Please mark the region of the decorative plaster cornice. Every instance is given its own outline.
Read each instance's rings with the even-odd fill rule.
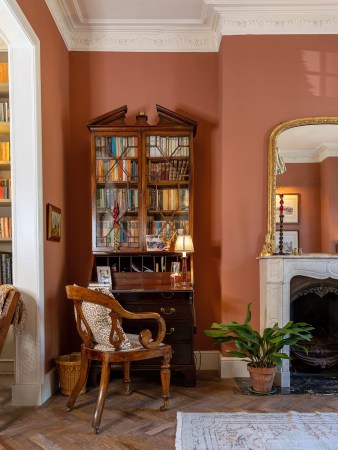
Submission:
[[[179,33],[143,33],[145,32],[132,33],[124,31],[125,32],[94,32],[90,33],[82,32],[72,33],[70,37],[70,49],[79,51],[83,50],[102,51],[147,51],[164,52],[169,51],[173,52],[177,51],[184,52],[182,51],[192,52],[196,51],[203,52],[213,52],[219,45],[219,40],[214,33],[195,33],[191,32]]]
[[[338,34],[338,4],[336,0],[316,1],[309,1],[299,0],[295,2],[281,0],[278,4],[262,0],[258,3],[223,0],[214,1],[210,0],[203,0],[203,5],[200,20],[160,21],[137,21],[97,20],[85,19],[82,15],[77,1],[70,2],[65,0],[45,0],[48,7],[69,50],[84,51],[130,51],[139,52],[143,51],[214,52],[218,51],[222,35],[243,35],[250,34],[254,35],[275,34]]]
[[[220,31],[222,35],[239,35],[252,34],[256,35],[275,34],[336,34],[338,30],[338,14],[336,11],[334,15],[323,15],[319,16],[318,13],[302,15],[294,15],[290,14],[278,15],[264,14],[266,15],[254,15],[250,14],[245,17],[241,15],[233,15],[221,18],[221,29]]]
[[[323,144],[318,147],[319,148],[313,149],[298,150],[282,151],[280,152],[284,162],[287,163],[319,163],[330,157],[338,157],[338,148],[337,144]]]

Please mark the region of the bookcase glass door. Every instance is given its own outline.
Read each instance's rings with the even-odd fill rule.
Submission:
[[[189,234],[189,219],[190,175],[190,147],[189,136],[168,135],[164,136],[158,135],[148,135],[146,138],[146,169],[147,199],[146,204],[147,214],[146,233],[147,235],[159,237],[163,242],[166,250],[173,249],[174,244],[177,234]]]
[[[95,136],[96,192],[96,247],[104,249],[109,248],[117,250],[139,249],[139,210],[139,193],[141,177],[139,171],[139,146],[140,140],[138,135],[124,134],[126,135],[109,135],[99,134]]]

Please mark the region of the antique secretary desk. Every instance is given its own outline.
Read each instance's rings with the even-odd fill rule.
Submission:
[[[167,328],[165,342],[173,346],[172,370],[183,372],[185,386],[196,386],[196,371],[194,357],[194,338],[195,330],[193,276],[193,259],[191,254],[186,257],[188,284],[173,286],[170,282],[171,262],[181,262],[181,254],[174,252],[177,235],[193,235],[193,140],[198,123],[156,104],[158,121],[155,125],[148,124],[146,114],[142,112],[136,116],[136,121],[130,126],[126,120],[127,106],[123,106],[98,117],[86,124],[91,132],[92,184],[92,234],[93,264],[91,279],[92,286],[101,281],[100,276],[105,274],[111,277],[111,291],[125,309],[134,312],[156,311],[165,318]],[[144,327],[153,330],[153,323],[132,324],[127,321],[122,324],[127,332],[139,333]],[[161,361],[149,360],[135,365],[139,369],[155,369]]]

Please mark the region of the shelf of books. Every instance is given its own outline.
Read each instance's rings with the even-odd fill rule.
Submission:
[[[12,283],[12,250],[11,245],[12,239],[11,194],[12,188],[11,184],[10,139],[10,118],[8,64],[7,57],[7,52],[1,52],[0,57],[0,279],[1,284],[8,283]]]
[[[192,155],[192,137],[197,123],[157,105],[160,121],[155,125],[149,125],[146,114],[140,113],[136,117],[136,124],[130,125],[125,122],[126,105],[86,123],[92,134],[92,155],[93,169],[92,174],[93,216],[93,252],[139,252],[150,251],[154,247],[147,244],[154,238],[161,241],[161,245],[155,250],[173,251],[177,234],[192,234],[192,212],[191,208],[193,191],[191,187]]]
[[[105,248],[110,247],[121,249],[131,249],[139,247],[139,191],[140,187],[139,168],[139,137],[134,135],[126,134],[124,135],[101,135],[95,137],[96,191],[96,246]]]
[[[0,284],[12,284],[12,253],[10,252],[0,252]]]
[[[0,122],[9,123],[10,119],[9,94],[9,90],[8,65],[8,61],[0,61]]]
[[[165,136],[151,135],[146,137],[146,164],[147,196],[146,200],[147,214],[146,234],[158,236],[165,243],[167,249],[172,248],[177,234],[189,234],[190,215],[189,210],[190,186],[190,143],[189,136],[181,136],[169,135]]]

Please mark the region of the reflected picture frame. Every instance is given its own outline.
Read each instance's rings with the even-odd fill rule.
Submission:
[[[289,231],[283,231],[283,253],[290,254],[291,254],[294,249],[298,249],[299,247],[299,231],[297,230],[291,230],[293,231],[287,230]],[[281,231],[277,230],[275,236],[275,252],[278,253],[279,251],[279,242],[280,232]]]
[[[299,202],[300,194],[283,194],[283,202],[284,200],[283,209],[283,223],[295,224],[299,224]],[[276,195],[276,224],[280,223],[280,197],[278,192]]]
[[[58,243],[61,239],[61,209],[49,203],[47,205],[47,240],[54,241],[58,241]]]

